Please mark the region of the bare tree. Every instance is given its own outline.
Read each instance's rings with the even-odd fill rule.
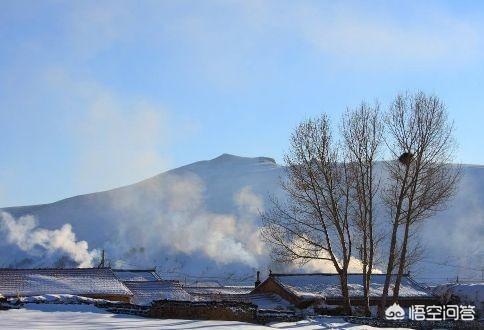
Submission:
[[[352,196],[351,200],[354,235],[354,244],[359,243],[360,258],[363,266],[362,273],[365,304],[365,314],[370,317],[369,293],[372,270],[374,265],[376,248],[377,244],[380,239],[376,232],[375,223],[375,202],[378,189],[375,171],[375,162],[381,147],[383,135],[383,127],[380,117],[379,106],[377,102],[373,107],[363,103],[354,110],[348,110],[342,118],[342,132],[345,148],[348,155],[352,186]]]
[[[331,262],[339,275],[345,312],[351,315],[351,304],[349,295],[347,277],[352,249],[352,245],[350,229],[350,192],[351,188],[350,175],[346,160],[339,150],[339,146],[332,136],[328,117],[324,115],[317,119],[305,121],[298,126],[292,135],[290,150],[285,156],[287,174],[286,179],[282,181],[282,188],[287,194],[285,201],[273,200],[274,207],[269,211],[262,214],[263,225],[262,236],[271,244],[273,258],[277,261],[287,262],[298,261],[303,263],[312,260],[327,260]]]
[[[455,144],[453,138],[453,125],[448,120],[444,104],[436,96],[428,96],[420,92],[414,95],[398,95],[395,99],[390,108],[385,121],[388,134],[386,142],[393,160],[385,163],[388,174],[388,181],[383,198],[391,219],[391,228],[390,243],[386,273],[382,299],[378,315],[383,318],[383,310],[386,305],[390,284],[394,280],[393,301],[397,301],[402,275],[408,264],[410,239],[413,226],[445,208],[447,203],[455,192],[460,172],[458,168],[450,164],[455,154]],[[397,276],[393,278],[392,273],[397,269]]]

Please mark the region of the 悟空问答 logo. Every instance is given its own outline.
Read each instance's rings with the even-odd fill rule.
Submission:
[[[394,304],[388,307],[385,311],[385,315],[386,319],[391,320],[403,320],[405,316],[405,312],[403,308],[401,307],[396,303],[394,303]]]

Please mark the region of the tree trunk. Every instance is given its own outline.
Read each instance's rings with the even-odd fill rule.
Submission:
[[[373,237],[373,224],[371,220],[369,223],[369,252],[367,270],[366,279],[367,277],[367,285],[366,289],[367,293],[367,296],[365,300],[365,314],[368,318],[369,317],[371,316],[371,312],[369,303],[370,289],[371,277],[372,273],[374,253],[375,249],[375,245]],[[370,210],[370,219],[373,219],[372,214],[372,207]],[[370,196],[370,205],[372,205],[372,201]]]
[[[393,292],[393,298],[392,302],[397,304],[398,300],[399,292],[401,281],[403,274],[405,266],[405,262],[407,250],[408,238],[410,223],[408,220],[405,225],[405,228],[404,239],[402,243],[402,248],[399,263],[399,267],[396,280],[395,280]]]
[[[389,289],[391,281],[391,277],[394,266],[396,254],[397,234],[402,210],[403,202],[407,189],[407,181],[409,174],[409,168],[410,167],[406,166],[404,176],[402,180],[402,185],[400,188],[393,224],[391,240],[390,245],[389,256],[386,273],[385,281],[383,290],[381,300],[378,311],[378,317],[383,320],[384,317],[384,312],[386,305]]]
[[[392,237],[391,238],[389,258],[387,265],[386,276],[380,304],[378,311],[378,315],[380,319],[384,319],[384,312],[388,295],[389,288],[391,280],[391,274],[393,269],[395,257],[396,242],[397,240],[398,220],[393,225]]]
[[[370,280],[369,276],[372,276],[369,274],[365,268],[363,276],[364,278],[364,313],[367,317],[371,316],[371,313],[369,301],[369,286]]]
[[[396,303],[398,300],[399,292],[401,281],[405,267],[409,235],[409,231],[412,219],[412,214],[414,199],[417,187],[420,171],[416,170],[411,187],[410,195],[408,198],[408,208],[405,221],[405,225],[404,234],[399,262],[399,266],[396,281],[395,279],[393,294],[393,303]],[[417,160],[417,169],[421,168],[420,167],[420,159]]]
[[[362,260],[363,264],[363,280],[364,302],[364,310],[365,316],[369,316],[370,313],[371,315],[369,304],[369,287],[371,272],[371,266],[369,266],[368,258],[369,260],[368,251],[368,246],[367,241],[368,239],[365,231],[364,239],[363,252],[363,256]]]
[[[347,274],[342,272],[342,273],[338,274],[340,275],[340,279],[341,289],[343,297],[343,308],[345,315],[352,315],[351,302],[349,294],[349,292],[347,280]]]

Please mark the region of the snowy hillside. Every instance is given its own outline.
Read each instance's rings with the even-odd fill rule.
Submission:
[[[73,197],[50,204],[9,208],[5,208],[0,224],[0,234],[6,238],[0,241],[0,245],[9,245],[8,249],[2,248],[0,258],[4,266],[35,266],[75,260],[77,264],[89,265],[96,262],[100,249],[105,249],[108,259],[117,267],[158,266],[161,273],[214,275],[222,273],[251,274],[257,268],[267,270],[269,266],[269,257],[258,236],[259,219],[258,212],[268,206],[268,194],[280,195],[279,178],[285,171],[271,159],[263,157],[247,158],[225,154],[211,160],[198,162],[169,171],[135,184],[107,191]],[[452,268],[424,262],[416,277],[452,277],[459,273],[461,277],[480,276],[480,271],[473,271],[466,268],[480,268],[483,263],[482,237],[484,237],[484,166],[464,166],[460,192],[448,210],[427,222],[422,231],[422,242],[427,248],[426,259],[438,263],[450,263]],[[455,268],[456,264],[467,270]]]

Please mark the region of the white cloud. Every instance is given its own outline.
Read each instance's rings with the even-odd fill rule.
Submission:
[[[268,73],[279,69],[277,64],[286,52],[295,50],[302,55],[311,50],[328,64],[376,69],[399,68],[403,65],[415,65],[457,67],[472,63],[482,55],[482,37],[483,27],[480,18],[453,12],[442,3],[419,2],[415,4],[403,3],[312,2],[306,1],[292,2],[270,1],[234,1],[191,4],[183,2],[173,5],[153,2],[139,8],[130,3],[108,2],[101,4],[77,5],[68,24],[70,42],[75,44],[79,53],[87,52],[92,56],[116,44],[150,45],[150,50],[156,52],[169,46],[180,52],[181,60],[189,64],[193,73],[217,86],[234,87],[244,86],[258,74],[257,68],[263,65]]]
[[[301,5],[294,13],[294,20],[298,22],[299,29],[305,39],[320,51],[339,57],[348,57],[357,62],[394,62],[398,63],[407,62],[431,64],[435,60],[453,63],[473,58],[478,50],[479,43],[478,34],[480,27],[470,21],[465,20],[427,4],[421,3],[417,8],[403,5],[399,8],[381,8],[369,6],[359,6],[337,3],[323,10],[307,5]]]

